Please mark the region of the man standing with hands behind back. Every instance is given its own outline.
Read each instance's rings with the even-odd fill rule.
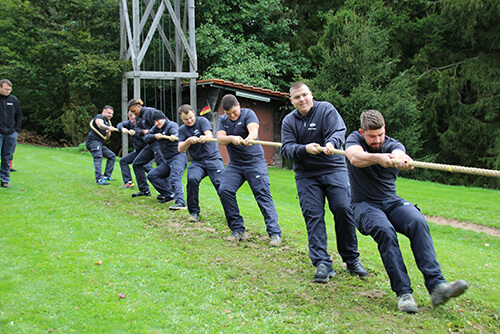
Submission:
[[[282,145],[281,152],[286,159],[293,161],[297,189],[301,208],[305,221],[308,234],[309,254],[312,264],[318,269],[313,282],[320,283],[327,283],[335,274],[330,256],[327,249],[327,236],[325,220],[325,197],[328,201],[329,207],[334,216],[338,252],[347,266],[347,271],[362,278],[368,274],[359,260],[358,244],[351,206],[350,189],[345,158],[340,155],[334,155],[331,149],[340,149],[344,143],[346,127],[342,118],[331,103],[323,101],[315,101],[307,85],[301,82],[297,82],[290,87],[291,102],[297,108],[284,118],[282,126]],[[324,145],[324,150],[319,149]]]
[[[6,188],[10,188],[10,161],[11,161],[16,147],[18,132],[20,131],[22,119],[22,113],[20,103],[16,96],[10,95],[12,88],[12,83],[7,79],[2,79],[0,82],[0,141],[1,163],[0,171],[1,187]]]

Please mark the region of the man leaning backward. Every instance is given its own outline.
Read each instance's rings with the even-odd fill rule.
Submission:
[[[333,105],[328,102],[313,100],[313,96],[307,85],[301,82],[297,82],[290,87],[291,102],[297,108],[286,116],[282,125],[282,145],[281,152],[286,159],[293,161],[296,183],[300,204],[305,221],[308,234],[309,254],[312,264],[318,269],[313,282],[326,283],[335,274],[330,256],[327,250],[327,237],[325,219],[325,197],[334,216],[338,251],[343,260],[347,265],[347,271],[362,278],[368,274],[359,260],[358,244],[351,206],[350,190],[345,159],[342,155],[334,155],[331,149],[340,148],[344,143],[346,127],[343,120]]]

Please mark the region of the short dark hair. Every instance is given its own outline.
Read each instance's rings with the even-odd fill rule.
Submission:
[[[12,87],[12,84],[10,80],[6,79],[1,79],[0,82],[0,86],[3,86],[3,84],[7,84],[8,86]]]
[[[231,94],[227,94],[225,95],[224,95],[221,101],[221,106],[224,111],[230,110],[232,107],[237,106],[239,102],[235,96]]]
[[[191,105],[187,104],[184,104],[180,106],[178,111],[179,115],[184,114],[188,114],[190,110],[194,112],[194,110]]]
[[[304,86],[308,87],[307,86],[305,83],[298,81],[300,82],[296,82],[293,84],[292,85],[289,90],[291,96],[292,93],[292,90],[298,89]]]
[[[103,110],[106,109],[110,109],[114,111],[114,108],[113,107],[109,105],[105,105],[103,108]]]
[[[380,129],[385,126],[385,123],[384,118],[380,112],[376,110],[372,109],[371,109],[362,113],[360,117],[361,129],[362,130],[364,131],[369,130],[376,130]]]

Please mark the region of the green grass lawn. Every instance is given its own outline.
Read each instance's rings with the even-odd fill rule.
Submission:
[[[395,296],[391,290],[375,244],[371,238],[358,234],[361,258],[371,276],[365,281],[347,275],[336,249],[332,215],[328,212],[329,248],[337,275],[327,284],[312,283],[315,270],[308,259],[307,236],[296,193],[293,172],[270,168],[271,187],[283,232],[283,247],[269,248],[262,217],[248,186],[244,185],[238,194],[238,199],[251,239],[236,245],[227,243],[224,238],[230,234],[216,192],[207,178],[201,184],[202,220],[198,223],[186,223],[187,211],[171,212],[152,198],[131,198],[132,189],[118,189],[122,184],[118,162],[113,176],[117,181],[106,187],[96,185],[93,176],[92,156],[71,150],[55,149],[18,145],[14,160],[17,173],[12,173],[11,189],[0,189],[0,333],[338,333],[349,332],[372,333],[441,333],[499,333],[500,313],[500,238],[430,223],[438,259],[447,280],[466,279],[471,285],[466,294],[438,308],[433,309],[421,275],[415,265],[408,241],[402,236],[400,241],[419,307],[419,313],[410,316],[397,310]],[[500,191],[450,186],[399,179],[398,184],[400,195],[419,205],[423,213],[500,227]]]

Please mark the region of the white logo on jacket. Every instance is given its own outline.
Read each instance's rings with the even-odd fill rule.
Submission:
[[[311,123],[308,128],[307,130],[310,131],[315,131],[316,129],[316,123]]]

